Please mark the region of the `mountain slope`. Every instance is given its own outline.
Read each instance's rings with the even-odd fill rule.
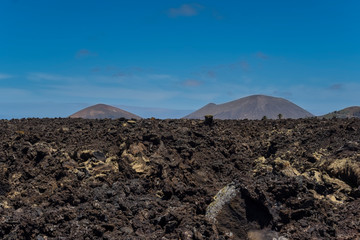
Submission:
[[[103,104],[98,104],[86,108],[79,111],[69,116],[71,118],[75,118],[96,119],[102,119],[106,118],[115,119],[119,118],[134,119],[141,119],[141,117],[131,113],[115,107]]]
[[[345,108],[341,110],[332,112],[322,116],[321,117],[329,119],[332,118],[351,118],[353,117],[360,118],[360,106],[354,106],[346,108]]]
[[[270,119],[277,119],[280,113],[283,118],[291,118],[296,119],[301,118],[312,117],[312,114],[291,102],[286,99],[262,95],[253,95],[247,97],[241,98],[237,100],[217,105],[213,103],[208,104],[202,108],[184,117],[190,119],[202,119],[206,115],[213,115],[217,119],[260,119],[265,116]]]

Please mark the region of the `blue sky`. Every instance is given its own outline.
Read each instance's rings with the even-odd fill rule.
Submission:
[[[203,0],[194,1],[164,0],[150,1],[126,0],[70,0],[2,0],[0,6],[0,118],[37,117],[65,117],[82,108],[97,103],[103,103],[121,107],[145,117],[180,117],[211,102],[222,103],[254,94],[262,94],[286,98],[316,115],[323,114],[346,107],[360,104],[360,1],[306,0],[297,1],[281,0],[277,1]]]

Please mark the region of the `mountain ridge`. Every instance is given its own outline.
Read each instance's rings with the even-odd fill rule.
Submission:
[[[351,106],[337,111],[331,112],[327,114],[318,117],[326,118],[328,119],[331,118],[351,118],[353,117],[360,118],[360,106]]]
[[[279,113],[284,118],[293,118],[295,119],[300,118],[313,117],[314,115],[291,102],[283,98],[281,98],[263,95],[253,95],[242,98],[221,104],[214,104],[210,103],[190,114],[185,116],[184,118],[195,119],[202,119],[206,115],[213,115],[215,119],[250,119],[254,120],[263,118],[265,116],[270,119],[275,119],[279,118]]]

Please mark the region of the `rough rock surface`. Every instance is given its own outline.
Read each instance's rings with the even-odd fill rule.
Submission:
[[[0,239],[249,239],[253,240],[268,239],[360,239],[360,119],[339,119],[325,120],[313,118],[296,120],[230,121],[215,120],[211,126],[199,120],[156,120],[152,119],[135,121],[119,120],[45,119],[0,120]]]

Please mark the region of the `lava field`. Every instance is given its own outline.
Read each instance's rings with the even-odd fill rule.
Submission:
[[[212,123],[199,120],[160,120],[154,119],[136,120],[95,120],[61,118],[57,119],[24,119],[0,120],[0,239],[34,239],[38,240],[57,239],[176,239],[188,240],[227,239],[273,240],[300,239],[360,239],[360,119],[322,119],[314,118],[294,120],[216,120]]]

